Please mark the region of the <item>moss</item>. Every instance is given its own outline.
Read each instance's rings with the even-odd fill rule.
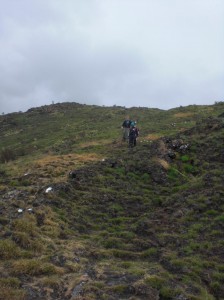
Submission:
[[[186,173],[190,173],[195,174],[196,172],[196,168],[190,164],[185,164],[184,166],[184,170]]]
[[[143,181],[144,182],[149,182],[150,178],[150,175],[148,173],[144,173],[141,177],[141,178]]]
[[[121,267],[125,269],[128,269],[132,267],[133,263],[134,262],[127,261],[125,261],[121,263]]]
[[[175,180],[180,176],[177,170],[178,169],[176,169],[172,167],[170,169],[169,167],[168,174],[168,178],[171,180]]]
[[[184,155],[180,157],[181,161],[184,162],[188,162],[190,159],[188,155]]]
[[[217,222],[224,223],[224,214],[223,214],[219,216],[217,216],[214,220]]]

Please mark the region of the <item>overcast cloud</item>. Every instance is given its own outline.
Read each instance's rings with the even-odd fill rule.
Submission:
[[[20,111],[25,111],[30,108],[48,104],[67,101],[73,101],[87,104],[155,107],[165,109],[192,104],[212,104],[216,101],[224,101],[224,0],[82,0],[0,0],[0,113],[6,113]]]

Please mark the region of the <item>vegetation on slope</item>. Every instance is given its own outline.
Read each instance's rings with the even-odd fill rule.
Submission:
[[[0,194],[1,198],[0,223],[1,233],[0,244],[1,292],[0,299],[163,299],[204,299],[224,299],[223,278],[224,265],[223,256],[223,224],[224,218],[223,193],[223,165],[224,161],[223,142],[224,128],[222,118],[217,118],[223,108],[223,103],[218,105],[198,107],[193,106],[166,111],[139,108],[125,109],[121,107],[108,108],[73,104],[60,104],[30,110],[24,114],[14,114],[1,117],[1,134],[2,158],[10,149],[13,153],[9,160],[2,159],[0,174]],[[142,134],[135,149],[129,149],[121,140],[120,126],[126,113],[137,120]],[[73,171],[68,177],[69,170]]]

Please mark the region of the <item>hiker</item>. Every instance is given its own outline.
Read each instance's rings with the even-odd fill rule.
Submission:
[[[127,116],[122,125],[123,131],[123,141],[128,141],[129,133],[130,125],[132,121],[129,119],[129,116]]]
[[[129,148],[132,148],[136,146],[137,142],[137,138],[139,135],[139,130],[136,125],[137,124],[136,120],[135,122],[131,122],[129,132]]]

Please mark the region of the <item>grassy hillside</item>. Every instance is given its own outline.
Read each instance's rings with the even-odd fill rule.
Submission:
[[[220,103],[212,106],[196,106],[182,107],[166,111],[156,109],[88,106],[75,103],[63,103],[32,109],[25,113],[10,114],[0,117],[1,160],[0,169],[0,284],[1,290],[0,299],[111,299],[168,299],[185,300],[224,299],[223,225],[224,227],[223,183],[224,175],[223,171],[224,155],[223,144],[224,128],[222,115],[224,108],[224,104]],[[130,149],[121,140],[121,124],[126,114],[137,121],[141,132],[136,149]],[[68,176],[70,170],[74,172]]]
[[[105,107],[81,105],[76,103],[62,103],[28,110],[26,113],[17,113],[0,116],[0,123],[1,129],[0,133],[1,143],[1,148],[13,148],[17,155],[39,154],[48,151],[55,154],[62,154],[69,153],[73,151],[81,151],[85,150],[85,143],[95,142],[99,145],[110,143],[119,139],[121,134],[121,124],[127,114],[133,119],[137,120],[140,128],[142,137],[146,137],[153,134],[160,136],[172,134],[193,126],[197,120],[210,115],[217,116],[223,108],[223,104],[211,106],[196,106],[182,107],[167,111],[157,109],[139,108],[134,108],[126,109],[122,107]],[[101,147],[103,151],[107,152],[107,147]]]

